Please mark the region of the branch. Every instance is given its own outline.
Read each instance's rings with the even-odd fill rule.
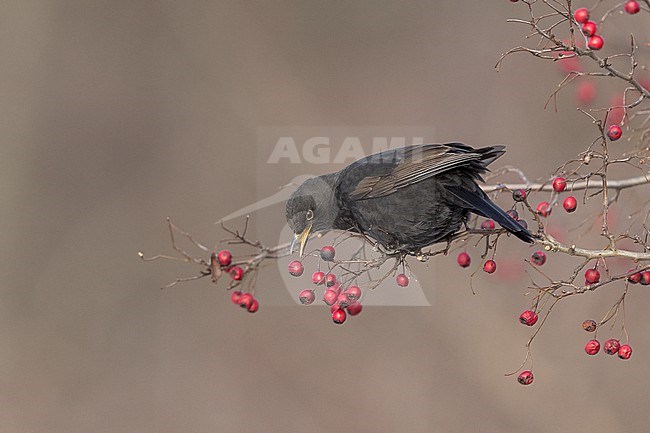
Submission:
[[[544,183],[519,183],[515,184],[503,183],[488,185],[482,185],[481,187],[484,192],[488,193],[497,191],[522,189],[536,191],[553,191],[552,183],[546,182]],[[643,175],[637,177],[619,180],[607,180],[607,187],[616,190],[620,190],[646,184],[650,184],[650,175]],[[571,185],[571,190],[602,189],[603,185],[602,182],[589,182],[590,179],[576,182]]]
[[[612,249],[594,250],[581,248],[574,245],[568,246],[562,244],[549,234],[545,233],[539,243],[548,251],[559,252],[574,256],[581,257],[588,259],[595,259],[611,257],[627,258],[636,262],[639,261],[650,261],[650,252],[636,252],[618,249]]]

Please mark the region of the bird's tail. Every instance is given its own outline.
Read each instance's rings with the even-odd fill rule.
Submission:
[[[478,191],[474,192],[461,188],[448,188],[449,191],[458,199],[464,203],[469,210],[484,217],[492,219],[509,232],[513,234],[524,242],[534,243],[534,238],[531,232],[525,228],[494,203],[477,187]]]

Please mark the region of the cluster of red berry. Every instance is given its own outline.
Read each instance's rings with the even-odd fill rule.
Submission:
[[[466,252],[460,252],[457,257],[457,261],[458,265],[464,268],[469,267],[471,263],[471,259],[470,255]],[[495,261],[491,259],[484,261],[483,268],[484,272],[491,274],[495,272],[497,266]]]
[[[226,250],[221,250],[216,254],[217,261],[222,271],[227,272],[235,285],[230,286],[231,289],[237,285],[243,278],[245,273],[243,268],[237,265],[232,265],[232,255],[230,251]],[[259,309],[259,301],[250,293],[239,290],[234,290],[231,295],[231,301],[236,305],[238,305],[250,312],[255,314]]]
[[[605,340],[604,347],[604,352],[609,355],[613,355],[617,354],[620,359],[626,360],[630,358],[632,354],[632,347],[628,344],[621,345],[619,339],[612,339]],[[601,348],[600,341],[594,338],[586,343],[584,350],[587,354],[592,356],[598,354]],[[595,332],[598,326],[598,324],[593,320],[589,319],[584,321],[582,325],[584,330],[588,332]]]
[[[326,273],[319,270],[313,273],[311,279],[312,283],[316,286],[325,286],[322,300],[330,309],[332,319],[335,324],[343,324],[346,320],[348,315],[355,316],[362,312],[363,306],[361,302],[362,292],[361,288],[357,285],[351,284],[344,288],[346,282],[339,281],[336,275],[330,271]],[[302,305],[311,305],[316,299],[316,288],[309,288],[301,291],[298,296]],[[301,261],[295,260],[288,264],[288,270],[291,275],[295,277],[299,277],[303,275],[305,267]],[[320,259],[326,262],[333,262],[336,254],[336,249],[332,246],[325,246],[320,249]],[[403,273],[396,276],[396,283],[401,287],[405,287],[409,285],[409,277]]]
[[[636,284],[640,283],[642,285],[650,285],[650,271],[640,271],[642,272],[637,272],[633,274],[628,277],[628,281],[632,284]],[[634,270],[629,270],[628,273],[633,271]]]
[[[597,32],[597,24],[593,21],[589,20],[590,14],[588,8],[579,8],[574,13],[574,18],[577,23],[581,25],[582,32],[587,38],[587,44],[590,49],[595,50],[600,50],[604,44],[604,39]]]
[[[543,201],[537,204],[536,210],[537,214],[543,217],[548,217],[552,212],[552,207],[550,203],[546,201]],[[566,212],[570,213],[574,212],[577,208],[577,199],[572,195],[565,198],[563,202],[563,207]],[[566,190],[567,184],[566,180],[561,177],[556,177],[553,181],[552,185],[555,192],[559,194]]]
[[[466,252],[460,252],[457,257],[457,262],[459,266],[466,268],[470,266],[471,262],[471,256]],[[513,200],[517,203],[523,202],[527,199],[528,192],[523,189],[517,189],[512,192]],[[495,272],[497,268],[496,260],[490,259],[483,262],[483,271],[489,274],[491,274]],[[518,222],[523,228],[528,228],[527,222],[519,217],[519,213],[513,208],[505,212],[510,216],[510,217]],[[481,222],[480,228],[487,231],[496,229],[496,225],[495,221],[491,219],[487,219]],[[545,257],[544,253],[540,253],[544,256],[544,260],[545,262]]]

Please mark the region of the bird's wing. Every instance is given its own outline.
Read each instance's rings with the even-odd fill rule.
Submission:
[[[427,145],[423,146],[414,146],[405,150],[399,161],[391,161],[394,167],[386,174],[375,176],[369,175],[361,179],[349,196],[355,200],[381,197],[394,193],[399,189],[419,182],[455,168],[471,165],[473,161],[480,163],[486,160],[486,154],[478,152],[473,152],[473,148],[463,145]],[[381,158],[375,158],[375,160],[370,159],[365,163],[372,164],[381,163]]]

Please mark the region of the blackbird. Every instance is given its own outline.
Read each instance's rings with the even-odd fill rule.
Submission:
[[[333,230],[343,230],[362,234],[389,250],[415,255],[423,248],[442,241],[448,241],[466,224],[471,213],[492,219],[524,242],[533,243],[534,239],[531,233],[492,202],[477,184],[488,165],[505,153],[504,146],[495,146],[476,149],[460,143],[415,145],[386,151],[360,159],[338,172],[307,179],[293,193],[286,204],[286,217],[288,224],[295,234],[294,243],[299,241],[301,257],[309,234]]]

